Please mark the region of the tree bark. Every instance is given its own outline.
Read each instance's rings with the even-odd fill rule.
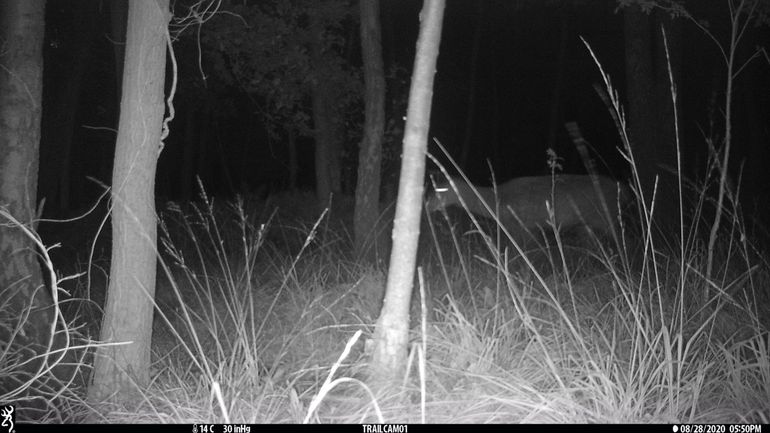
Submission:
[[[650,109],[654,100],[653,81],[651,32],[649,18],[637,5],[627,7],[624,12],[625,55],[626,71],[626,84],[628,103],[628,112],[630,140],[644,196],[645,203],[649,206],[651,198],[655,172],[654,152],[657,129],[654,124],[654,116]]]
[[[88,397],[93,401],[112,400],[131,401],[139,389],[144,389],[149,384],[150,350],[156,270],[156,217],[154,203],[154,185],[164,109],[163,101],[166,57],[166,32],[170,16],[168,0],[130,2],[129,10],[126,57],[122,93],[121,111],[112,182],[112,253],[110,278],[100,339],[105,342],[128,342],[129,344],[102,346],[97,351],[94,362],[94,376]]]
[[[385,117],[385,80],[382,54],[379,0],[360,0],[362,53],[365,85],[365,118],[364,131],[359,154],[354,216],[354,233],[356,257],[364,257],[369,242],[376,240],[376,232],[375,228],[379,214],[379,195],[381,175],[382,142],[384,137]]]
[[[425,0],[420,16],[421,22],[407,112],[402,163],[393,233],[393,240],[385,298],[374,336],[374,348],[371,365],[373,377],[376,383],[388,383],[398,378],[403,370],[406,360],[409,324],[409,309],[414,276],[421,215],[424,176],[434,77],[440,41],[445,0]]]
[[[286,128],[288,151],[289,185],[289,190],[294,192],[297,188],[297,185],[299,169],[297,146],[297,134],[294,128],[288,125]]]
[[[324,26],[319,20],[318,13],[312,13],[311,18],[312,34],[314,35],[311,45],[311,59],[314,71],[311,93],[314,127],[315,147],[316,193],[320,208],[325,208],[329,203],[330,195],[339,193],[341,189],[341,168],[339,150],[336,134],[336,110],[334,106],[334,92],[330,87],[329,80],[325,78],[326,72],[323,58],[324,42]]]
[[[475,111],[476,107],[476,87],[478,79],[478,57],[479,57],[484,6],[485,2],[481,1],[477,3],[477,14],[474,27],[474,31],[473,42],[471,50],[471,57],[469,63],[470,73],[466,112],[463,141],[461,145],[461,154],[459,160],[460,167],[464,170],[468,170],[468,161],[472,144]]]
[[[45,407],[44,396],[25,392],[33,391],[47,378],[44,369],[58,361],[61,354],[45,355],[62,346],[61,342],[51,337],[51,326],[57,320],[50,291],[45,287],[33,240],[17,225],[12,224],[8,216],[32,232],[36,224],[36,200],[42,103],[42,89],[44,21],[45,2],[41,0],[7,0],[0,3],[0,40],[4,42],[0,57],[0,133],[0,210],[9,215],[0,216],[0,330],[0,346],[11,363],[3,366],[13,369],[12,374],[4,373],[0,379],[0,401],[17,404],[22,418],[34,417],[25,410]],[[24,383],[39,373],[43,375],[32,385]],[[23,363],[14,365],[12,359],[20,355]],[[56,339],[64,334],[57,333]]]
[[[676,182],[669,169],[676,167],[676,155],[673,108],[670,91],[670,83],[666,55],[659,32],[660,26],[637,6],[629,6],[624,11],[624,27],[626,50],[626,82],[628,98],[628,126],[631,144],[645,202],[649,208],[653,195],[656,177],[658,177],[654,219],[658,226],[667,231],[676,220],[677,213]],[[677,32],[668,32],[669,42],[679,40]],[[679,68],[675,57],[673,67],[675,80]],[[670,51],[676,56],[677,49]]]

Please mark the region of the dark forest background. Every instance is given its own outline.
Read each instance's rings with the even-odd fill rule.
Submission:
[[[454,0],[448,3],[435,86],[431,131],[476,183],[490,184],[490,166],[498,179],[547,173],[546,148],[553,148],[561,158],[565,173],[586,172],[563,126],[565,121],[576,121],[600,157],[599,170],[621,179],[629,174],[616,149],[621,143],[609,112],[593,87],[602,80],[580,37],[589,42],[623,99],[626,92],[623,15],[617,1],[526,2]],[[156,195],[165,200],[188,200],[196,195],[195,176],[199,176],[210,194],[230,197],[236,194],[272,192],[294,188],[313,189],[313,138],[306,134],[297,136],[297,176],[292,178],[286,134],[265,122],[266,102],[245,91],[243,86],[222,77],[206,45],[221,28],[214,21],[197,28],[187,28],[174,43],[179,73],[176,116],[159,163]],[[118,109],[120,43],[116,44],[116,13],[125,3],[92,1],[48,1],[46,21],[44,108],[39,197],[47,197],[46,216],[61,216],[91,204],[103,191],[110,178]],[[685,177],[695,180],[704,177],[710,139],[718,145],[724,133],[725,64],[716,43],[688,18],[677,17],[680,43],[672,48],[681,60],[678,88],[682,155]],[[742,69],[735,81],[731,175],[736,182],[740,173],[744,207],[753,215],[768,215],[769,153],[770,77],[767,59],[759,57]],[[383,45],[388,81],[388,120],[384,188],[395,183],[402,121],[418,23],[419,1],[389,0],[382,3]],[[342,192],[352,194],[362,115],[356,112],[356,102],[346,118],[342,154]],[[689,13],[725,44],[730,30],[727,2],[712,0],[686,3]],[[361,66],[356,20],[347,15],[338,22],[343,56],[351,71]],[[739,62],[744,61],[769,39],[767,26],[751,24],[737,49]],[[244,24],[230,16],[218,16],[230,27]],[[184,1],[174,4],[177,15],[186,13]],[[445,159],[433,145],[430,151]]]

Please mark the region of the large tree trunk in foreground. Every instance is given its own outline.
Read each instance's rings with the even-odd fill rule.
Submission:
[[[0,53],[0,161],[0,237],[0,356],[3,372],[0,376],[0,402],[12,403],[26,407],[45,407],[44,397],[31,389],[25,382],[38,373],[51,364],[55,356],[33,359],[51,350],[51,326],[56,319],[51,295],[44,284],[33,241],[18,224],[33,232],[35,226],[37,181],[42,99],[42,82],[44,22],[44,0],[3,0],[0,4],[0,39],[2,46]]]
[[[403,156],[393,233],[393,243],[384,303],[376,327],[374,338],[374,350],[371,363],[373,376],[376,382],[387,383],[399,377],[406,362],[409,324],[409,312],[414,276],[421,215],[424,176],[434,77],[440,41],[445,0],[425,0],[420,16],[421,22],[409,99],[403,149]]]
[[[156,270],[156,217],[154,203],[154,185],[164,109],[163,99],[166,55],[166,33],[170,14],[167,0],[130,2],[121,109],[112,183],[112,226],[113,240],[110,278],[101,333],[102,342],[129,344],[101,346],[97,351],[94,363],[94,376],[88,397],[94,401],[101,401],[108,398],[121,401],[128,401],[149,384],[150,350]]]
[[[376,241],[376,227],[379,214],[379,195],[381,175],[381,161],[385,122],[385,81],[382,54],[379,0],[360,0],[362,49],[365,86],[365,121],[363,137],[359,154],[354,220],[354,233],[356,257],[360,257],[366,253],[368,243]]]

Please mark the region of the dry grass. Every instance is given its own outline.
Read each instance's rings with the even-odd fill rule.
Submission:
[[[365,341],[372,333],[384,287],[384,273],[345,258],[336,237],[320,233],[323,223],[310,224],[301,249],[291,256],[266,240],[270,222],[255,224],[237,203],[224,212],[205,207],[168,218],[162,258],[165,277],[159,281],[154,337],[153,382],[139,407],[92,406],[82,401],[77,391],[63,393],[66,416],[50,416],[48,421],[82,419],[101,422],[235,422],[242,423],[331,422],[415,422],[458,423],[507,422],[767,422],[770,412],[770,357],[768,353],[768,266],[759,256],[734,256],[745,249],[727,248],[717,282],[701,278],[702,253],[686,257],[684,281],[676,257],[658,252],[657,270],[623,266],[625,250],[590,248],[607,253],[582,260],[577,246],[571,253],[554,245],[556,257],[529,267],[504,239],[497,243],[453,231],[437,236],[437,249],[424,256],[424,286],[431,294],[431,318],[423,329],[419,308],[414,309],[412,363],[402,387],[387,396],[371,396],[363,382],[366,370]],[[337,361],[355,331],[364,331],[344,359]],[[702,296],[706,287],[713,296],[705,300]],[[169,241],[187,235],[186,241]]]

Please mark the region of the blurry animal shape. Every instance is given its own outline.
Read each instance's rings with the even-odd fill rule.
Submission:
[[[514,178],[494,187],[481,187],[470,184],[458,177],[436,184],[426,203],[426,211],[431,212],[442,210],[450,206],[459,206],[480,217],[495,219],[496,211],[498,221],[517,242],[527,242],[550,221],[546,203],[549,202],[554,212],[554,220],[559,230],[588,229],[596,235],[617,239],[619,232],[618,210],[623,209],[633,196],[627,186],[605,176],[559,174],[552,176],[535,176]]]

